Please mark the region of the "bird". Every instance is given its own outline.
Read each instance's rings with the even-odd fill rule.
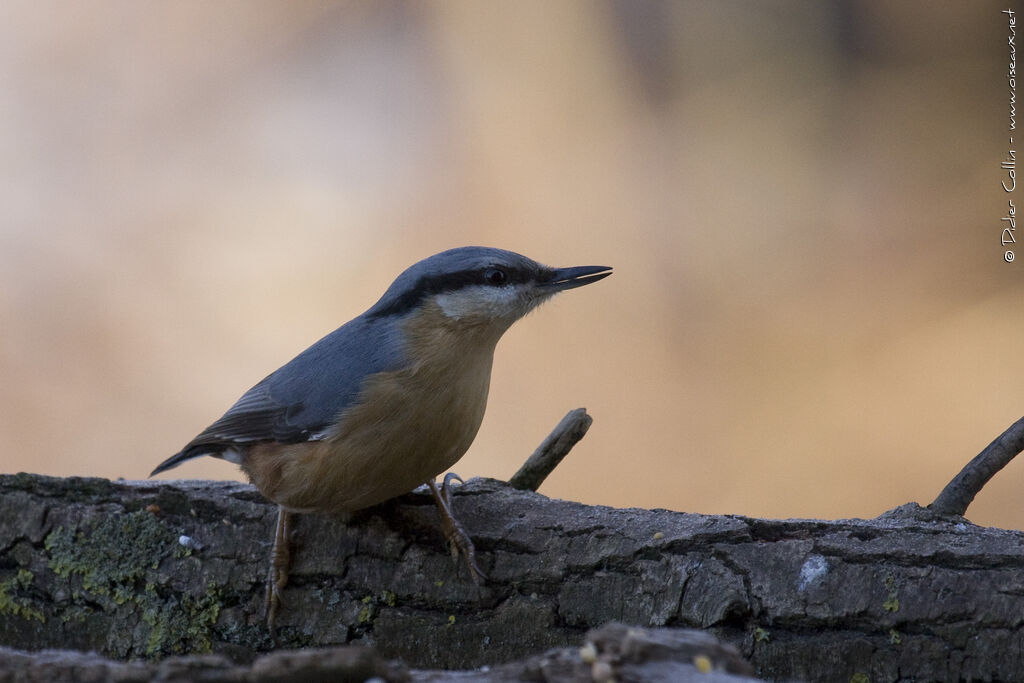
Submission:
[[[473,542],[452,513],[450,482],[460,478],[450,472],[438,488],[436,478],[455,464],[470,448],[485,414],[495,346],[511,325],[557,293],[590,284],[612,274],[607,266],[551,268],[515,252],[490,247],[468,246],[443,251],[420,261],[403,271],[368,310],[325,336],[244,393],[228,411],[150,473],[151,477],[199,456],[211,456],[237,464],[264,497],[279,506],[266,591],[266,621],[271,633],[289,575],[291,515],[349,513],[382,503],[426,484],[438,507],[443,531],[453,554],[463,556],[475,583],[486,578],[476,563]]]

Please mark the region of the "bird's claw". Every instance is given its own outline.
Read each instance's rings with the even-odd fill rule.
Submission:
[[[277,614],[281,606],[285,605],[283,598],[283,588],[287,585],[290,560],[290,531],[291,513],[279,507],[279,512],[266,588],[265,605],[266,623],[273,641],[275,637],[275,623]]]
[[[442,529],[445,535],[452,557],[457,561],[460,554],[464,559],[473,581],[478,584],[482,583],[487,577],[477,564],[474,544],[459,522],[454,517],[442,518]]]
[[[281,607],[286,607],[286,602],[283,597],[283,588],[287,585],[288,575],[286,570],[281,570],[276,567],[272,567],[267,580],[265,603],[265,611],[267,627],[273,637],[275,633],[275,625],[276,617]]]
[[[452,501],[452,492],[450,486],[451,481],[457,481],[461,484],[465,483],[463,479],[457,474],[453,472],[450,472],[445,475],[440,489],[440,493],[449,509],[451,509]]]
[[[441,526],[451,553],[455,560],[461,554],[475,584],[480,584],[488,578],[477,564],[474,545],[471,539],[452,512],[452,495],[450,482],[454,480],[464,483],[460,476],[454,473],[447,473],[439,490],[433,479],[428,484],[438,506],[441,517]]]

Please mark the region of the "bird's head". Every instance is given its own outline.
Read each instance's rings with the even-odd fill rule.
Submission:
[[[365,315],[371,318],[396,315],[402,316],[429,308],[438,310],[446,319],[459,326],[488,327],[500,332],[556,293],[595,282],[611,274],[611,268],[604,266],[583,266],[563,268],[551,268],[514,252],[488,247],[463,247],[445,251],[418,262],[399,275],[381,298]]]

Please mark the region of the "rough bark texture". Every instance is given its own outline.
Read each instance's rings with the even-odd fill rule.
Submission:
[[[462,564],[448,556],[429,494],[414,493],[350,518],[297,517],[292,572],[278,619],[278,648],[309,648],[357,642],[415,669],[467,669],[525,658],[561,646],[579,647],[587,630],[614,620],[636,625],[704,629],[739,648],[763,678],[832,681],[957,680],[1024,680],[1024,533],[975,526],[909,505],[874,520],[770,520],[590,506],[556,500],[489,480],[474,480],[456,490],[454,510],[474,540],[488,583],[475,587]],[[49,648],[93,650],[113,660],[156,659],[179,654],[215,653],[245,665],[273,647],[263,623],[264,581],[276,511],[251,486],[219,482],[132,482],[22,475],[0,476],[0,645],[31,651]],[[536,664],[531,680],[584,680],[544,676]]]
[[[462,672],[410,670],[399,663],[385,661],[373,649],[358,645],[278,651],[258,657],[251,663],[237,663],[222,655],[172,656],[159,661],[120,662],[91,653],[62,650],[50,650],[34,653],[0,647],[0,683],[79,683],[83,681],[118,681],[122,683],[219,681],[245,683],[368,683],[445,682],[510,683],[525,681],[556,683],[631,681],[650,683],[740,683],[761,680],[749,677],[752,669],[731,646],[724,645],[703,631],[676,629],[642,629],[614,623],[588,633],[586,646],[579,648],[560,648],[514,662]]]

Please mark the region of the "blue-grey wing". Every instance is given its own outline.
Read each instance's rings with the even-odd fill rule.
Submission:
[[[292,443],[318,439],[333,426],[341,412],[355,400],[367,376],[401,368],[402,352],[400,341],[387,321],[359,317],[327,335],[245,393],[226,413],[192,441],[184,451],[206,446],[223,447],[265,441]]]

